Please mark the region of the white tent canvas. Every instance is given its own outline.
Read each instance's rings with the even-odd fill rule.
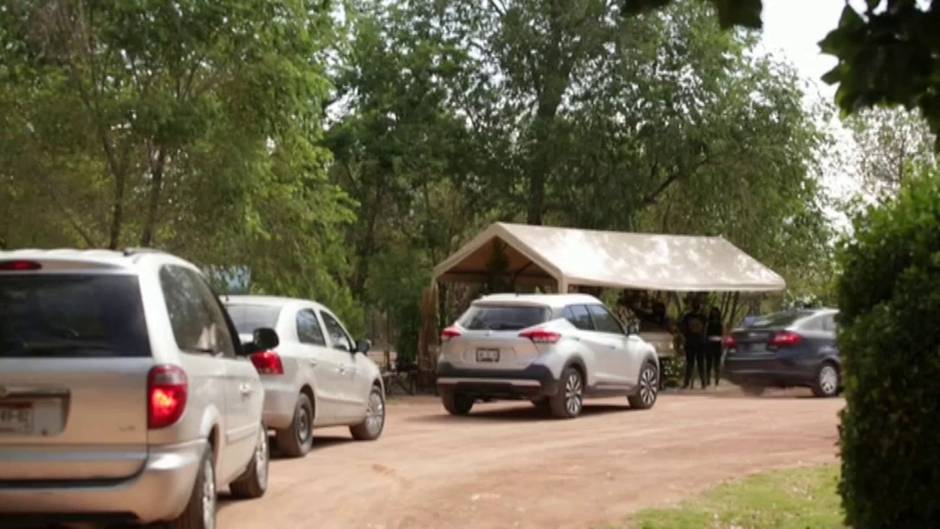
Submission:
[[[588,230],[500,223],[495,223],[434,269],[434,280],[449,282],[477,282],[489,276],[495,258],[501,260],[502,269],[518,283],[552,285],[562,292],[575,285],[669,291],[754,292],[782,291],[786,285],[783,278],[721,237],[683,236]]]

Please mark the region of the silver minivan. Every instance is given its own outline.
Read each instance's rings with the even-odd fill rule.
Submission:
[[[42,251],[0,252],[0,520],[12,523],[138,523],[165,522],[175,528],[214,528],[217,488],[228,486],[234,497],[259,497],[267,488],[268,440],[262,421],[263,391],[257,371],[244,357],[231,320],[199,270],[187,262],[160,252]],[[272,329],[262,329],[255,335],[263,347],[275,346],[278,338]]]

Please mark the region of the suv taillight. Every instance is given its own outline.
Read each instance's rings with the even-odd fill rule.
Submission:
[[[177,422],[183,414],[186,406],[188,390],[188,382],[186,374],[180,367],[171,365],[160,365],[152,368],[148,375],[148,428],[153,429],[158,429],[170,426]]]
[[[275,351],[265,351],[252,354],[249,358],[259,374],[266,375],[283,375],[284,371],[282,362],[280,357]]]
[[[775,334],[768,344],[770,345],[779,348],[796,346],[802,342],[802,336],[791,331],[782,331]]]
[[[445,342],[451,340],[449,339],[455,338],[461,336],[460,330],[455,327],[448,327],[442,331],[441,338],[441,342]]]
[[[13,261],[4,261],[0,262],[0,271],[13,271],[17,272],[24,271],[33,271],[42,269],[42,265],[39,263],[34,261],[17,260]]]
[[[727,350],[733,350],[737,348],[737,344],[736,340],[733,336],[729,335],[723,339],[723,347]]]
[[[520,333],[520,337],[528,339],[535,343],[556,343],[561,339],[561,334],[559,333],[542,329],[533,330]]]

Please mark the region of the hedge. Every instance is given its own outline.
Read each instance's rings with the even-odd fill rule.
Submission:
[[[856,222],[855,240],[840,251],[840,264],[843,270],[838,286],[839,306],[841,310],[839,340],[847,405],[842,414],[841,438],[842,472],[840,487],[848,525],[856,529],[917,529],[940,528],[940,185],[939,178],[929,178],[910,185],[893,203],[869,211]]]

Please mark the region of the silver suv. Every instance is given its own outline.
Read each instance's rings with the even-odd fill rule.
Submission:
[[[206,529],[215,526],[216,489],[228,485],[234,497],[259,497],[266,491],[268,470],[268,442],[261,419],[264,396],[259,376],[250,362],[240,357],[241,347],[226,312],[197,267],[164,253],[56,250],[0,252],[0,520],[28,525],[50,521],[76,523],[135,523],[168,522],[171,528]],[[277,335],[269,328],[255,334],[263,347],[276,345]]]
[[[654,348],[637,335],[626,333],[622,325],[597,298],[585,295],[525,295],[502,294],[485,297],[474,302],[453,326],[443,330],[437,383],[444,407],[453,415],[468,414],[476,400],[509,399],[529,399],[535,404],[549,407],[554,415],[561,418],[573,418],[580,414],[584,397],[627,395],[631,407],[649,409],[656,403],[659,375],[659,362]]]

